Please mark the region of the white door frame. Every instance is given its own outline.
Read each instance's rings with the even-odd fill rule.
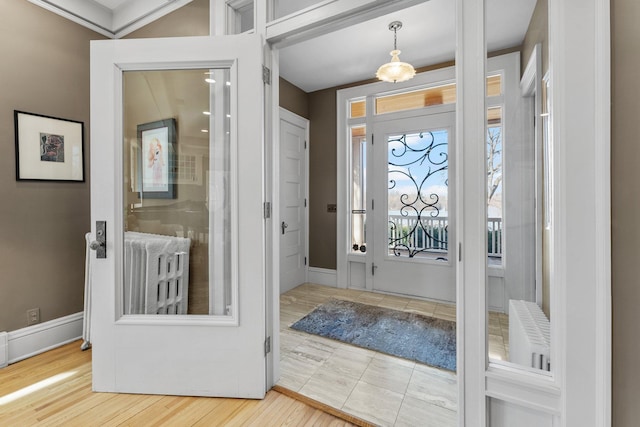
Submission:
[[[356,98],[365,98],[389,92],[402,92],[418,86],[425,87],[444,84],[453,82],[455,78],[455,72],[453,67],[447,67],[419,74],[409,81],[395,84],[382,82],[376,82],[340,90],[337,93],[337,205],[337,237],[336,241],[337,263],[337,288],[347,288],[350,282],[352,263],[365,263],[366,289],[372,289],[371,280],[371,268],[373,250],[364,254],[350,253],[351,239],[348,222],[350,201],[348,161],[350,154],[349,136],[346,131],[347,126],[357,124],[367,125],[367,135],[371,135],[374,124],[372,112],[368,111],[366,117],[355,119],[347,119],[348,100]],[[450,111],[452,106],[433,106],[425,109],[421,114],[434,114]],[[368,238],[368,244],[374,243],[370,232]],[[372,164],[372,156],[368,156],[368,167]],[[450,161],[454,153],[450,152]],[[416,115],[415,111],[407,114]],[[366,198],[371,200],[371,194]]]
[[[456,0],[457,64],[458,99],[457,156],[459,189],[457,206],[460,213],[458,244],[462,246],[461,261],[457,263],[458,291],[458,323],[459,426],[487,426],[489,397],[549,414],[556,426],[608,426],[611,422],[611,266],[610,253],[610,4],[609,0],[560,0],[549,2],[549,34],[553,116],[552,133],[553,141],[562,141],[553,159],[554,193],[552,291],[552,359],[557,361],[552,378],[519,370],[490,365],[487,358],[486,267],[484,225],[486,204],[484,179],[484,150],[481,143],[474,148],[472,141],[483,141],[485,133],[485,75],[484,0]],[[258,24],[257,29],[265,32],[267,42],[286,42],[288,37],[303,37],[312,30],[321,35],[334,16],[351,17],[345,25],[362,20],[368,15],[356,12],[356,0],[323,3],[307,16],[303,13],[281,25]],[[278,109],[277,48],[273,55],[273,110]],[[274,310],[274,324],[278,322],[278,313]],[[277,370],[277,357],[273,363]]]

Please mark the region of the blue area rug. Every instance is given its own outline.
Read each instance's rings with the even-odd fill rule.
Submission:
[[[362,304],[354,302],[333,299],[317,307],[313,311],[292,325],[293,329],[340,341],[380,352],[456,372],[456,326],[455,322],[430,317],[422,315]]]

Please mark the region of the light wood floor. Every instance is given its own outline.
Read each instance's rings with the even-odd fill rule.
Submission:
[[[456,307],[452,305],[351,289],[341,289],[311,284],[303,284],[280,296],[280,324],[281,374],[278,385],[284,387],[380,426],[410,427],[419,426],[448,427],[457,425],[457,379],[455,373],[294,330],[289,326],[329,299],[335,298],[411,312],[452,321],[456,321]],[[492,358],[506,359],[508,351],[508,319],[504,314],[490,313],[489,319],[490,333],[489,352]]]
[[[91,350],[82,352],[78,341],[12,365],[0,370],[0,427],[45,426],[286,426],[350,426],[354,425],[272,390],[264,400],[255,400],[96,393],[91,392]]]

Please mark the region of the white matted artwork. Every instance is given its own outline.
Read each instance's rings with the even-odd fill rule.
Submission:
[[[137,126],[138,144],[140,148],[139,160],[139,190],[142,198],[165,198],[172,199],[176,197],[175,160],[176,129],[175,119],[166,119]]]
[[[16,180],[36,180],[40,181],[51,180],[84,182],[84,126],[83,122],[24,112],[15,110],[14,114],[16,154]]]

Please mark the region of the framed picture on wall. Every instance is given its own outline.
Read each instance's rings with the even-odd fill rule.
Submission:
[[[137,125],[137,135],[139,151],[139,189],[141,198],[161,198],[172,199],[176,198],[175,160],[176,146],[176,120],[172,118],[144,124]]]
[[[82,122],[14,110],[16,157],[16,180],[53,181],[69,181],[84,182],[84,126]]]

